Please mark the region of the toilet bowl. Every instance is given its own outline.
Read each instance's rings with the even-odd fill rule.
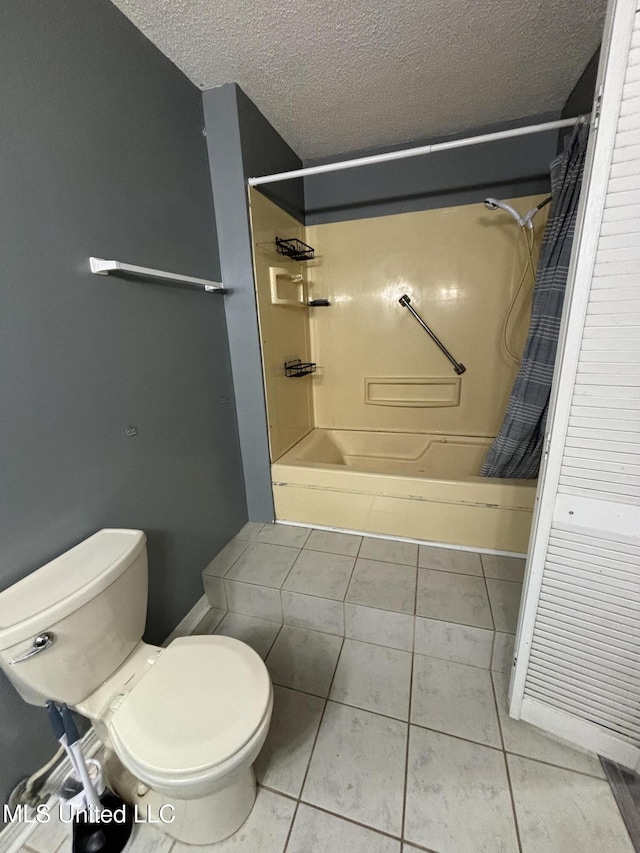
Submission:
[[[198,636],[176,639],[165,650],[140,643],[114,676],[74,708],[89,718],[109,752],[105,765],[110,786],[126,801],[137,806],[137,813],[159,823],[167,834],[188,844],[209,844],[227,837],[238,829],[247,818],[255,798],[255,780],[251,768],[267,736],[273,703],[272,685],[263,661],[249,646],[232,638],[221,636]]]
[[[110,786],[136,809],[141,820],[150,819],[169,835],[187,844],[210,844],[228,837],[245,822],[256,796],[252,766],[268,733],[273,701],[271,682],[263,660],[246,644],[225,636],[198,636],[175,639],[165,650],[141,642],[146,611],[147,567],[145,537],[140,531],[102,530],[0,594],[0,666],[26,702],[43,705],[48,698],[63,702],[89,718],[105,748],[105,768]]]

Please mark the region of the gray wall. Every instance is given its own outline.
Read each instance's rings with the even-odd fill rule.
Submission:
[[[237,104],[244,174],[245,178],[277,173],[301,168],[303,164],[296,154],[261,113],[240,87],[236,86]],[[302,179],[294,179],[262,186],[260,191],[299,221],[304,223],[305,210],[304,184]]]
[[[570,94],[563,108],[561,116],[565,118],[586,114],[591,112],[593,105],[600,55],[600,48],[598,48],[587,65]],[[558,151],[562,150],[565,140],[572,132],[571,127],[560,131],[558,139]]]
[[[200,571],[247,519],[222,296],[90,275],[87,257],[94,255],[218,279],[219,270],[200,92],[106,0],[5,0],[0,6],[0,187],[0,519],[0,589],[7,586],[100,528],[106,526],[143,528],[149,539],[150,595],[147,641],[160,642],[202,594]],[[4,679],[0,679],[0,798],[53,753],[55,745],[43,710],[26,706]],[[135,423],[138,437],[126,438],[124,429]]]
[[[267,425],[253,268],[252,245],[246,179],[251,176],[299,168],[302,163],[237,85],[229,84],[203,93],[211,178],[218,225],[220,259],[224,284],[230,289],[225,302],[248,509],[250,520],[268,522],[274,517],[269,460]],[[301,219],[304,206],[302,181],[292,181],[274,188],[269,197]]]
[[[562,118],[571,117],[591,112],[594,97],[600,54],[600,49],[599,47],[587,65],[583,73],[577,82],[569,96],[562,110]]]
[[[306,224],[315,224],[399,213],[480,202],[487,196],[506,198],[547,192],[549,188],[549,164],[556,152],[557,131],[551,131],[413,158],[304,178]],[[390,148],[353,152],[332,160],[340,160],[437,142],[443,138],[423,140]],[[483,127],[459,136],[471,136],[503,129],[513,124]],[[547,114],[519,122],[518,126],[553,120],[559,116]],[[331,160],[304,162],[306,166]]]

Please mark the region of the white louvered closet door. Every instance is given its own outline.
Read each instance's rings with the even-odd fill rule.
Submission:
[[[531,543],[511,688],[511,714],[634,769],[640,764],[640,11],[640,0],[616,0],[609,10],[599,75],[600,113],[592,130],[568,286],[541,481]]]

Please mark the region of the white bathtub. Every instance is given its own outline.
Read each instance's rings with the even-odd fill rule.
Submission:
[[[483,437],[314,429],[272,465],[272,477],[277,519],[478,548],[519,553],[526,552],[537,483],[530,480],[506,480],[480,477],[480,468],[492,439]]]

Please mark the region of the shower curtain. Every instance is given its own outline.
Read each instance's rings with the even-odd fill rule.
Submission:
[[[520,368],[512,389],[503,424],[486,457],[481,473],[485,477],[536,479],[539,470],[564,297],[589,131],[587,124],[579,123],[566,141],[562,153],[552,161],[550,168],[553,199],[544,235],[533,294],[531,322]]]

